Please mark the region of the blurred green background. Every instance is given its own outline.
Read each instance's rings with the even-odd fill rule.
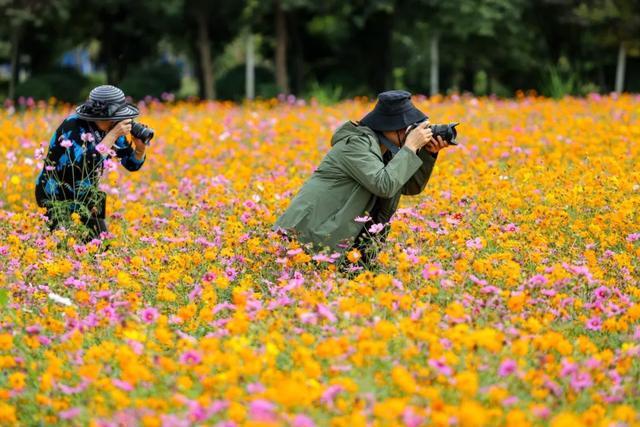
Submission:
[[[352,96],[371,96],[388,88],[403,88],[426,95],[470,92],[477,95],[515,96],[519,89],[553,97],[601,92],[640,92],[640,0],[625,0],[304,0],[0,0],[0,100],[28,97],[79,102],[94,85],[109,83],[117,85],[136,100],[149,96],[169,100],[180,98],[239,100],[247,98],[287,95],[330,103]]]

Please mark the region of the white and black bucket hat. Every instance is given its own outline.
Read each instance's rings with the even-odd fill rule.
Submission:
[[[101,85],[92,90],[87,101],[76,108],[76,113],[81,119],[94,121],[97,120],[113,120],[118,121],[126,119],[131,119],[139,116],[139,110],[134,106],[126,102],[125,95],[121,89],[111,85]]]

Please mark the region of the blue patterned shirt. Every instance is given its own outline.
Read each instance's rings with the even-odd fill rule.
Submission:
[[[111,159],[113,155],[120,159],[120,163],[129,171],[136,171],[140,169],[145,159],[137,160],[133,149],[124,136],[117,139],[110,151],[100,143],[107,133],[98,128],[95,123],[81,119],[77,115],[73,114],[63,121],[51,138],[47,155],[44,161],[43,168],[36,181],[36,197],[39,206],[47,206],[47,201],[60,200],[82,200],[90,190],[97,189],[105,164],[105,160]]]

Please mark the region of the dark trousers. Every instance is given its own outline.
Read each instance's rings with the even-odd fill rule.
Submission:
[[[92,217],[81,217],[81,222],[86,226],[89,231],[88,237],[84,239],[85,244],[93,239],[99,238],[101,233],[108,232],[107,224],[104,218],[100,218],[95,215],[90,216]],[[53,231],[58,228],[59,224],[57,220],[53,218],[49,209],[48,208],[46,214],[49,219],[47,223],[50,231]]]
[[[98,192],[99,196],[96,201],[89,206],[87,206],[92,213],[88,216],[84,215],[80,217],[82,223],[86,226],[89,231],[88,235],[84,240],[83,238],[85,244],[93,239],[99,238],[101,233],[109,231],[105,220],[106,214],[106,193],[102,192]],[[49,219],[47,224],[51,232],[59,227],[59,221],[55,216],[48,200],[44,199],[41,193],[36,187],[36,198],[38,205],[47,209],[46,214]],[[69,210],[68,215],[73,214]]]

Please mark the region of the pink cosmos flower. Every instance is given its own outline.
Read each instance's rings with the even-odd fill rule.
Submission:
[[[441,268],[441,264],[437,263],[433,263],[435,264],[427,264],[422,271],[422,275],[424,279],[429,279],[433,277],[437,277],[443,275],[445,271]]]
[[[634,242],[640,240],[640,233],[633,233],[628,235],[626,240],[629,242]]]
[[[589,387],[593,384],[590,373],[584,372],[576,372],[572,377],[570,383],[571,387],[577,392],[579,392]]]
[[[424,421],[424,419],[422,416],[418,415],[410,408],[406,408],[402,416],[403,422],[406,427],[418,427],[422,425]]]
[[[435,369],[439,373],[448,377],[452,375],[453,374],[453,370],[445,364],[442,360],[443,359],[429,359],[428,363],[431,368]]]
[[[92,133],[87,132],[81,134],[81,140],[85,142],[92,142],[94,141],[94,137]]]
[[[512,223],[511,223],[504,226],[503,229],[504,232],[515,232],[519,230],[519,228],[516,224]]]
[[[510,375],[514,373],[517,369],[517,365],[515,361],[511,359],[507,359],[502,362],[499,368],[498,373],[501,377],[505,377]]]
[[[252,394],[259,393],[261,393],[265,391],[265,387],[260,383],[251,383],[247,385],[247,391]]]
[[[141,320],[145,323],[150,324],[155,322],[159,315],[159,313],[157,309],[153,307],[148,307],[141,311],[139,315],[140,315]]]
[[[315,427],[315,423],[314,422],[311,418],[307,416],[302,414],[298,414],[293,420],[292,422],[292,426],[295,427]]]
[[[602,299],[606,299],[611,295],[611,291],[608,287],[604,286],[600,286],[594,290],[594,294],[596,298],[602,300]]]
[[[134,390],[134,388],[129,382],[118,379],[112,379],[112,384],[116,387],[124,391],[125,391],[129,392]]]
[[[277,419],[275,412],[276,408],[274,404],[266,400],[262,399],[257,399],[251,402],[249,412],[252,419],[256,421],[269,422],[275,422]]]
[[[106,171],[109,172],[114,171],[117,169],[116,162],[110,159],[106,159],[103,163],[103,165]]]
[[[110,148],[105,145],[106,144],[100,143],[94,148],[101,154],[104,155],[109,152]]]
[[[317,306],[317,310],[319,315],[327,320],[331,323],[337,322],[337,318],[330,309],[326,306],[322,304],[318,304]]]
[[[374,224],[368,229],[369,233],[374,234],[376,234],[383,230],[385,225],[380,223],[376,223],[378,224]]]
[[[333,407],[333,403],[336,397],[340,392],[345,391],[343,387],[339,385],[332,385],[327,388],[323,393],[320,399],[323,403],[329,407]]]
[[[198,351],[192,350],[188,350],[181,355],[180,359],[180,363],[184,364],[185,365],[190,365],[192,366],[200,364],[202,360],[202,356],[201,355]]]
[[[482,241],[480,237],[476,237],[478,238],[468,240],[466,241],[466,245],[468,248],[477,249],[482,249],[484,246]]]
[[[534,285],[543,285],[549,282],[545,275],[537,274],[530,278],[529,283],[533,284]]]
[[[64,420],[68,420],[77,417],[81,412],[81,408],[77,407],[74,407],[67,410],[59,412],[58,415],[60,419]]]
[[[66,148],[70,148],[73,144],[71,140],[67,139],[63,139],[60,144],[62,147]]]
[[[587,321],[586,324],[586,328],[589,330],[597,331],[601,330],[602,326],[602,320],[598,317],[593,317]]]

